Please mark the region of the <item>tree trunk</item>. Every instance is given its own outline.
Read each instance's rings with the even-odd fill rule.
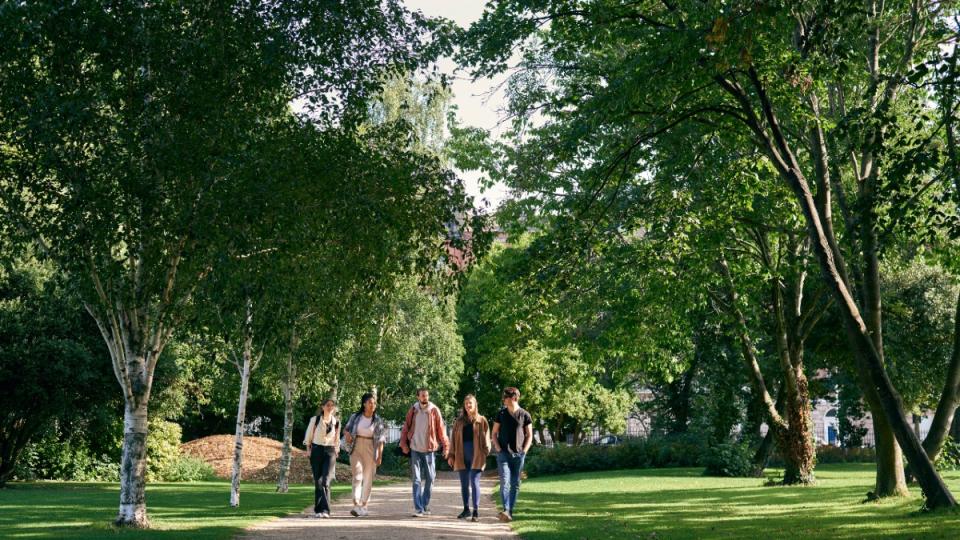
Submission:
[[[953,348],[946,379],[929,431],[923,442],[923,447],[930,459],[936,461],[945,443],[952,424],[954,424],[954,416],[960,400],[960,353],[960,293],[958,293],[956,304],[954,325]]]
[[[543,425],[539,424],[535,429],[535,430],[539,436],[540,441],[540,445],[546,446],[546,436],[545,438],[546,431]]]
[[[773,429],[769,429],[757,448],[752,459],[754,468],[753,475],[757,477],[761,477],[768,464],[774,448],[774,433]]]
[[[158,324],[149,328],[142,315],[145,310],[126,310],[121,306],[112,306],[101,289],[101,305],[110,307],[102,310],[96,304],[84,303],[85,308],[95,321],[109,351],[115,375],[120,385],[124,398],[124,422],[120,474],[120,505],[114,524],[121,527],[144,528],[149,527],[145,498],[147,459],[148,406],[156,363],[170,337],[171,329]]]
[[[242,456],[246,406],[248,396],[250,375],[252,370],[253,357],[252,350],[252,337],[248,335],[244,340],[243,355],[243,363],[241,371],[241,386],[238,404],[235,433],[235,444],[231,480],[230,506],[238,508],[240,495],[239,491],[242,471]]]
[[[145,493],[147,458],[148,412],[147,399],[137,399],[135,395],[134,404],[126,403],[124,410],[124,425],[120,477],[120,502],[118,516],[115,522],[118,526],[126,526],[138,528],[150,527],[146,509]]]
[[[783,485],[810,484],[814,482],[814,471],[816,456],[811,429],[812,423],[811,419],[808,383],[802,369],[796,369],[793,376],[795,381],[795,390],[788,385],[788,393],[784,406],[786,419],[789,427],[784,432],[778,443],[785,462]]]
[[[294,414],[294,404],[296,389],[297,366],[294,357],[298,342],[295,329],[291,338],[290,350],[287,359],[286,379],[283,385],[285,407],[284,420],[284,436],[277,485],[277,493],[288,493],[288,480],[291,461]]]
[[[746,71],[759,100],[765,125],[757,118],[753,102],[740,86],[718,75],[716,81],[738,101],[745,115],[744,119],[757,138],[761,148],[767,155],[782,178],[792,190],[805,218],[813,251],[821,267],[822,275],[837,303],[859,371],[869,378],[871,388],[863,388],[864,392],[875,388],[882,411],[915,472],[924,494],[926,507],[930,508],[957,507],[955,499],[937,472],[911,427],[903,411],[902,402],[885,369],[882,354],[875,347],[863,318],[832,246],[836,244],[836,237],[825,230],[825,215],[821,215],[808,182],[778,119],[758,73],[751,67]],[[828,188],[825,183],[820,189]]]
[[[875,489],[867,494],[868,499],[906,496],[909,494],[903,464],[903,453],[880,405],[877,393],[872,387],[866,374],[858,372],[859,385],[863,391],[864,399],[871,413],[875,439],[876,465]]]
[[[906,496],[909,494],[903,464],[903,453],[889,424],[883,416],[872,415],[874,428],[876,457],[876,477],[875,490],[867,495],[869,499]]]

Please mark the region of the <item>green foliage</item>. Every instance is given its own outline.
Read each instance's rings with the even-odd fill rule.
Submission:
[[[104,429],[109,436],[109,423],[102,420],[115,414],[115,394],[105,382],[114,377],[109,367],[108,354],[98,331],[69,287],[69,281],[51,265],[39,262],[27,254],[18,258],[3,257],[0,261],[0,344],[0,410],[4,411],[0,423],[0,486],[9,477],[21,453],[31,441],[42,438],[52,430],[57,431],[52,437],[72,439],[75,445],[92,448],[95,453],[109,452],[110,442],[93,441]],[[64,474],[76,476],[72,471],[86,467],[66,460]],[[45,477],[53,473],[46,468],[41,474]],[[90,461],[90,457],[85,454],[77,459]],[[93,430],[89,437],[84,436],[86,430]]]
[[[944,443],[943,449],[941,451],[935,464],[938,470],[946,470],[955,471],[960,470],[960,443],[949,436]]]
[[[184,455],[179,455],[177,458],[167,464],[164,469],[159,472],[159,478],[153,479],[165,482],[188,482],[211,481],[216,479],[215,471],[210,464],[198,458]]]
[[[19,480],[57,480],[119,482],[119,448],[116,448],[112,455],[102,454],[94,454],[83,442],[82,437],[66,438],[62,432],[55,428],[48,431],[46,435],[27,446],[15,472],[15,478]]]
[[[500,390],[506,386],[517,386],[521,391],[521,403],[532,415],[536,423],[549,429],[556,440],[564,440],[566,434],[596,426],[615,432],[622,432],[626,416],[632,410],[633,396],[620,355],[608,350],[603,354],[595,342],[598,338],[587,324],[579,325],[581,317],[596,318],[595,306],[579,306],[576,311],[554,304],[549,298],[531,290],[525,281],[531,262],[537,258],[527,238],[514,245],[496,246],[488,257],[471,270],[460,296],[458,307],[458,320],[466,349],[466,369],[460,392],[476,394],[482,413],[491,416],[501,407]]]
[[[147,478],[154,481],[166,479],[167,471],[174,467],[181,456],[180,449],[182,434],[181,426],[173,422],[155,420],[150,422],[150,429],[147,440]]]
[[[705,469],[704,474],[708,476],[733,477],[748,477],[757,476],[757,470],[752,460],[753,452],[745,443],[723,443],[712,445],[705,451],[702,459]]]
[[[600,470],[700,466],[706,446],[703,440],[692,434],[683,434],[663,437],[631,438],[618,445],[581,445],[577,446],[557,445],[551,448],[535,447],[527,457],[524,468],[531,477],[536,476]]]
[[[352,327],[334,353],[333,365],[326,369],[326,382],[339,381],[339,399],[343,410],[348,414],[358,407],[361,394],[375,387],[379,397],[380,415],[399,422],[414,401],[417,388],[426,387],[431,390],[431,398],[448,418],[456,406],[455,393],[463,368],[463,342],[457,331],[453,298],[424,289],[412,276],[398,279],[380,301],[369,307],[370,321]]]
[[[821,464],[824,463],[872,463],[876,461],[876,452],[874,448],[870,447],[841,447],[830,445],[821,445],[817,447],[817,462]],[[772,462],[776,462],[775,458]]]

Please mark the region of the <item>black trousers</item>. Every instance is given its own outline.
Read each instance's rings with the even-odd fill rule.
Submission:
[[[331,499],[330,490],[331,483],[334,478],[335,473],[336,459],[335,448],[331,446],[323,446],[311,444],[310,460],[315,489],[315,498],[314,513],[330,512],[330,503]]]

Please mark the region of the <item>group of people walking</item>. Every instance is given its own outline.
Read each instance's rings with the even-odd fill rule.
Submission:
[[[417,391],[417,401],[407,410],[400,434],[399,447],[404,454],[409,456],[414,516],[419,518],[431,516],[430,502],[436,475],[436,455],[440,454],[459,475],[463,510],[456,518],[479,521],[480,479],[490,453],[496,454],[503,508],[498,517],[503,521],[512,521],[525,458],[533,441],[531,415],[519,406],[520,391],[508,386],[502,393],[503,406],[497,414],[491,427],[487,419],[479,413],[477,400],[472,394],[465,397],[449,435],[439,408],[431,402],[429,389],[422,388]],[[382,464],[383,452],[386,441],[386,424],[378,414],[376,397],[369,393],[362,395],[360,409],[351,415],[343,427],[343,446],[350,455],[353,507],[350,513],[357,518],[367,516],[373,481],[378,466]],[[316,517],[330,518],[330,486],[335,474],[336,460],[341,450],[341,431],[335,400],[326,399],[308,423],[304,443],[308,450],[315,485],[314,510]]]

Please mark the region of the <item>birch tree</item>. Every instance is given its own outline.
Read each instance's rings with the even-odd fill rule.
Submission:
[[[318,121],[336,122],[369,94],[386,68],[414,69],[427,48],[422,40],[425,20],[406,11],[397,0],[368,0],[345,3],[287,2],[266,4],[241,2],[133,3],[110,4],[85,0],[68,4],[5,3],[0,11],[0,33],[7,44],[0,52],[0,212],[3,234],[36,244],[41,252],[78,279],[87,312],[95,319],[106,344],[126,405],[118,525],[149,526],[145,496],[145,451],[152,380],[158,358],[183,318],[184,309],[199,284],[214,271],[236,223],[231,213],[259,195],[256,178],[241,173],[250,168],[251,152],[266,121],[284,116],[291,100],[300,98]]]

